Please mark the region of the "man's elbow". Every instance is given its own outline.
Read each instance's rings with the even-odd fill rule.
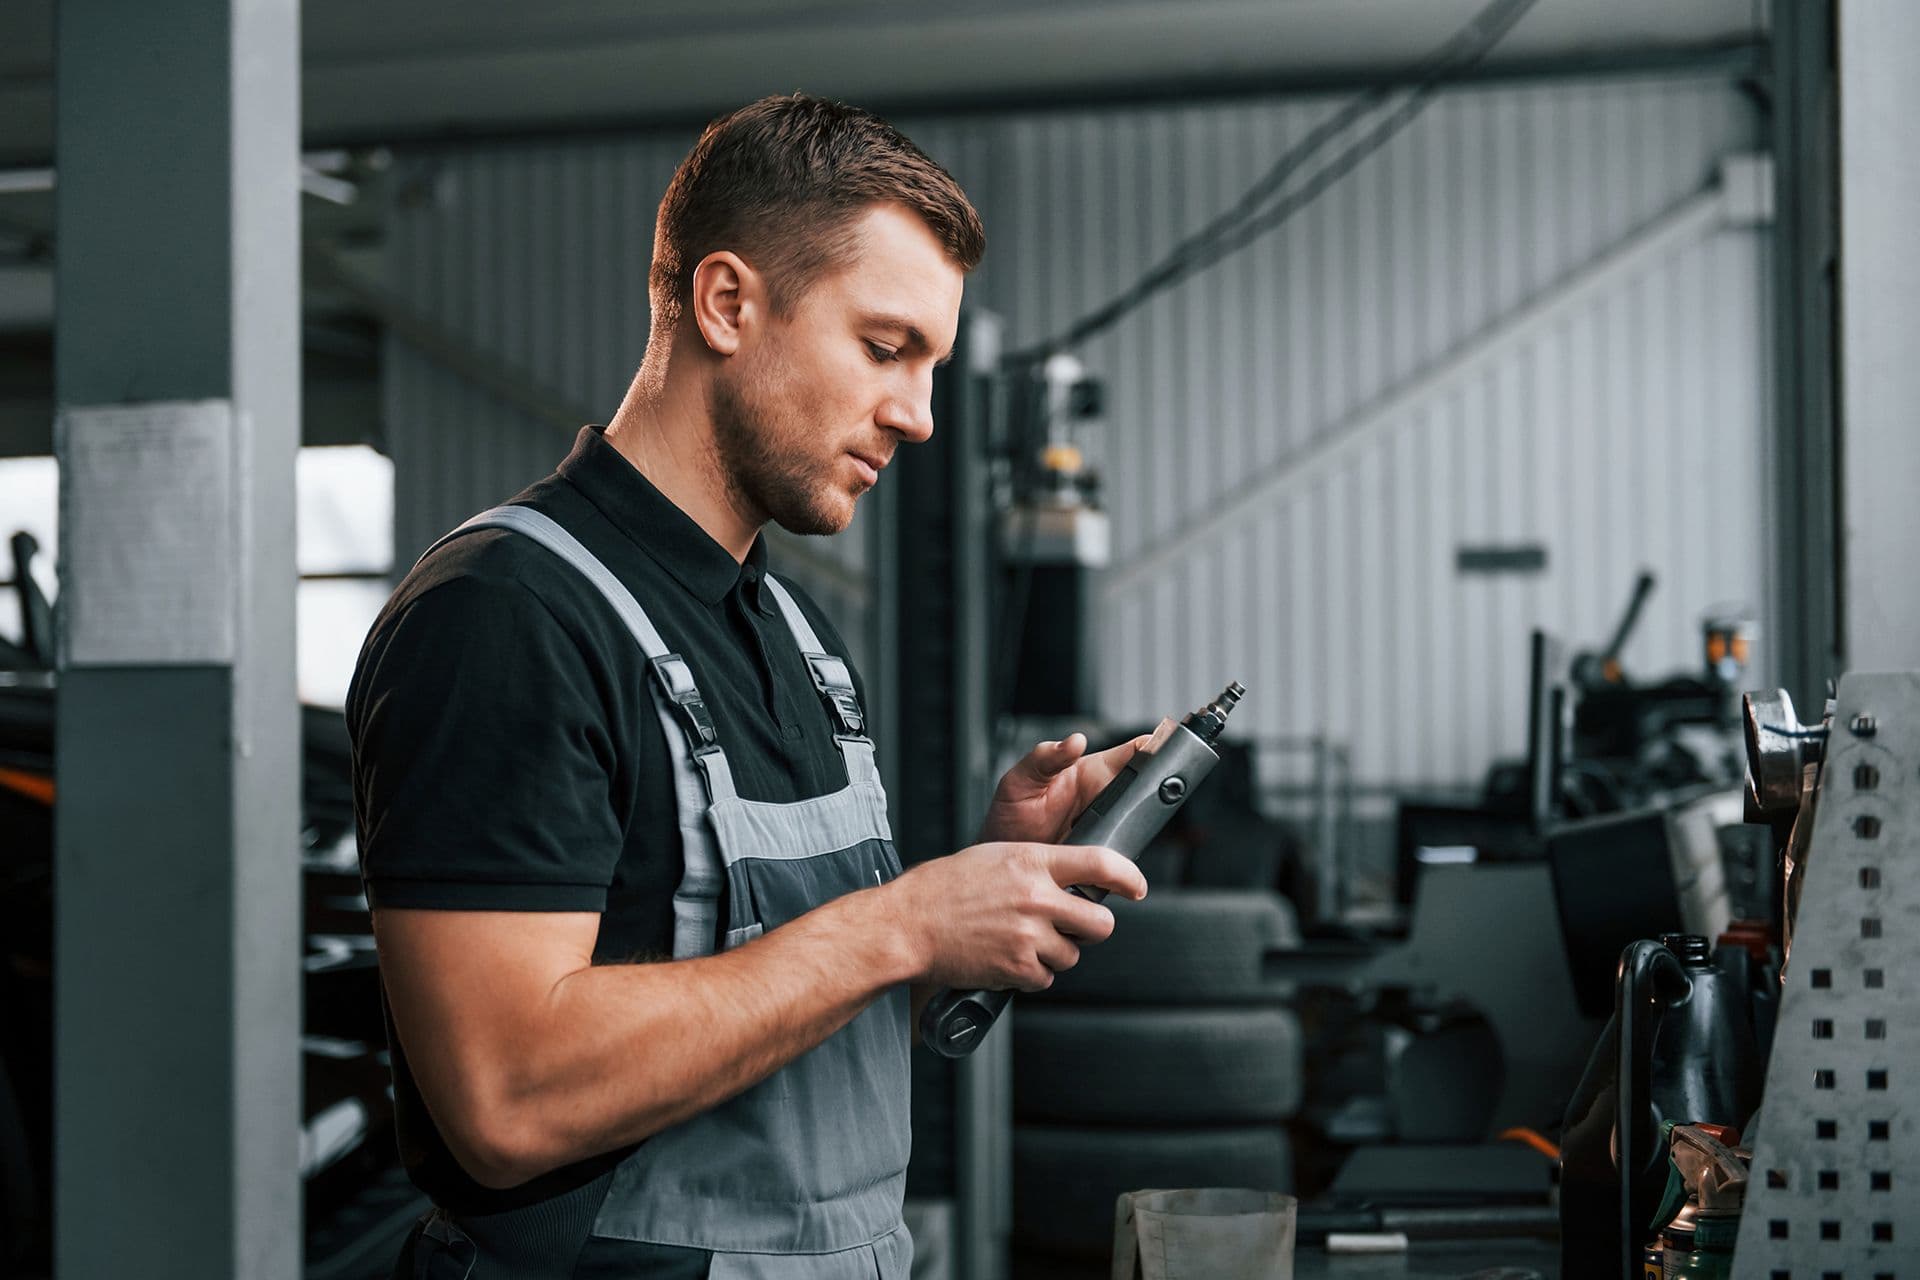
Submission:
[[[567,1162],[524,1115],[516,1116],[506,1107],[475,1108],[446,1127],[443,1136],[452,1155],[465,1173],[481,1186],[491,1190],[511,1190]]]
[[[606,1134],[569,1128],[554,1115],[543,1115],[531,1104],[499,1104],[463,1107],[451,1123],[442,1127],[442,1135],[456,1162],[476,1183],[491,1190],[510,1190],[547,1173],[625,1143],[643,1140],[667,1125],[672,1117],[658,1115],[631,1127],[612,1142]]]

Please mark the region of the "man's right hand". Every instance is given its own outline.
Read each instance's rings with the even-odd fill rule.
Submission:
[[[661,963],[594,964],[599,917],[592,913],[375,909],[381,972],[395,1025],[430,1111],[459,1163],[484,1186],[509,1187],[587,1156],[629,1145],[732,1097],[822,1042],[889,989],[908,982],[973,988],[1043,987],[1078,958],[1078,942],[1105,938],[1114,923],[1107,909],[1066,892],[1067,884],[1097,885],[1138,899],[1146,890],[1139,869],[1108,849],[1009,843],[978,846],[915,868],[883,887],[846,894],[737,948],[709,956]]]
[[[1097,886],[1138,901],[1147,894],[1146,880],[1136,864],[1110,849],[1090,846],[1059,846],[1024,843],[988,843],[915,866],[878,892],[886,896],[918,961],[920,983],[951,988],[1041,990],[1051,985],[1055,974],[1075,966],[1082,944],[1102,941],[1111,934],[1115,919],[1107,908],[1067,891],[1071,885]]]

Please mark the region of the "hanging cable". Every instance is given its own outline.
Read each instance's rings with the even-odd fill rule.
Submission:
[[[1334,113],[1286,151],[1234,205],[1187,238],[1129,288],[1050,339],[1006,356],[1008,365],[1033,364],[1104,332],[1152,297],[1235,252],[1281,224],[1378,149],[1422,112],[1441,84],[1482,61],[1537,0],[1493,0],[1407,75],[1364,91]],[[1385,117],[1306,180],[1306,184],[1263,211],[1260,207],[1328,141],[1383,107],[1410,80],[1405,99]]]

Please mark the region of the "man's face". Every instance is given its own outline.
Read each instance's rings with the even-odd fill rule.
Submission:
[[[930,404],[933,369],[952,353],[964,278],[931,231],[905,206],[881,203],[857,216],[858,244],[849,262],[818,277],[784,316],[771,317],[714,378],[710,403],[722,473],[744,515],[758,523],[769,519],[797,534],[832,534],[848,526],[858,497],[873,485],[901,442],[923,442],[933,431]]]

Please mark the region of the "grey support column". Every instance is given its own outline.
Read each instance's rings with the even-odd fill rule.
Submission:
[[[1913,75],[1913,56],[1920,48],[1920,7],[1907,0],[1843,0],[1838,9],[1840,232],[1839,332],[1842,415],[1842,641],[1848,670],[1920,670],[1920,593],[1913,568],[1920,541],[1920,294],[1920,152],[1913,144],[1914,121],[1920,117],[1920,80]]]
[[[1835,11],[1831,0],[1795,1],[1772,6],[1770,126],[1776,188],[1771,263],[1774,386],[1769,596],[1761,643],[1761,664],[1790,690],[1797,706],[1821,707],[1829,680],[1841,670],[1838,549],[1839,545],[1837,434],[1837,90],[1834,77]]]
[[[63,1277],[294,1277],[300,1266],[297,712],[293,660],[293,457],[298,437],[298,0],[179,0],[163,5],[61,0],[56,47],[58,154],[57,384],[63,525],[56,880],[56,1271]]]

